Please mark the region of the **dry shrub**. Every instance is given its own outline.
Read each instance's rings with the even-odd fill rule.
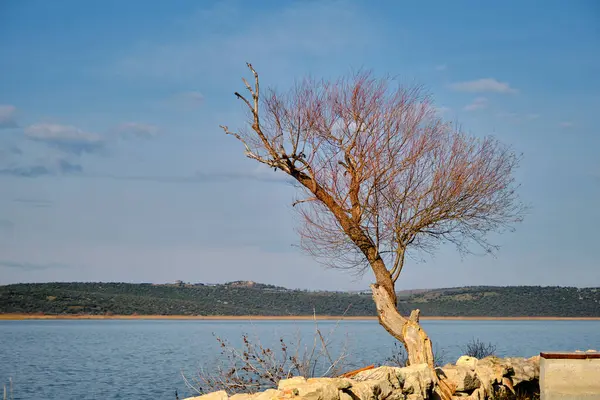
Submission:
[[[272,348],[262,345],[257,337],[250,340],[249,334],[242,334],[242,348],[237,348],[225,339],[215,336],[221,349],[220,358],[216,366],[211,366],[212,373],[202,368],[192,382],[183,376],[187,386],[200,394],[221,390],[225,390],[229,395],[239,393],[253,393],[276,387],[279,381],[295,376],[312,377],[332,377],[340,375],[346,366],[347,353],[345,344],[333,355],[331,350],[333,337],[340,321],[335,326],[328,334],[323,335],[315,319],[315,330],[311,344],[303,343],[302,337],[298,331],[295,343],[290,346],[284,338],[280,338],[277,346]]]
[[[462,352],[466,355],[480,359],[490,356],[496,355],[496,346],[491,343],[485,343],[478,339],[473,339],[462,348]]]

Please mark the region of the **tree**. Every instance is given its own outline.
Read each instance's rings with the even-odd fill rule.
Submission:
[[[479,138],[468,136],[439,117],[428,95],[419,87],[395,86],[392,79],[374,77],[370,72],[361,72],[332,82],[304,79],[288,92],[281,94],[271,88],[261,95],[257,71],[247,64],[254,77],[253,85],[242,79],[250,96],[234,93],[249,109],[248,128],[232,132],[226,125],[221,128],[244,144],[246,156],[292,177],[302,196],[294,203],[303,217],[300,232],[302,248],[326,265],[362,273],[370,269],[376,281],[371,287],[381,326],[406,346],[409,364],[427,363],[433,369],[434,362],[431,341],[419,323],[419,310],[413,310],[408,318],[398,313],[395,284],[401,274],[407,257],[431,252],[443,243],[453,243],[462,253],[471,253],[476,246],[492,253],[497,248],[488,240],[489,233],[502,232],[521,220],[525,210],[518,198],[513,174],[520,158],[508,147],[491,137]]]

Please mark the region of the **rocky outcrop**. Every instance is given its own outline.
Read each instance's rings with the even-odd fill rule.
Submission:
[[[451,391],[453,399],[468,400],[484,400],[490,398],[499,391],[514,393],[516,388],[528,385],[537,388],[539,377],[539,357],[526,358],[506,358],[488,357],[480,360],[465,356],[460,358],[455,365],[450,364],[432,371],[426,364],[422,364],[401,368],[384,366],[359,372],[348,378],[310,378],[296,377],[280,381],[277,388],[254,394],[237,394],[230,397],[223,391],[186,399],[190,400],[281,400],[285,399],[322,400],[424,400],[440,398],[440,385]]]
[[[491,398],[498,392],[510,393],[514,394],[520,387],[527,391],[534,391],[539,390],[539,356],[528,358],[509,358],[487,357],[479,360],[473,357],[463,356],[457,360],[456,365],[448,365],[437,369],[438,375],[446,378],[457,385],[455,397],[467,400],[481,400]]]

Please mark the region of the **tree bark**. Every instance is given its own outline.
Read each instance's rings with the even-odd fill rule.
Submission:
[[[379,323],[394,337],[403,343],[407,351],[409,365],[413,365],[425,363],[434,369],[434,360],[431,341],[426,333],[419,324],[419,310],[413,310],[409,318],[405,318],[398,312],[396,303],[385,288],[378,284],[373,284],[371,287],[378,315]]]
[[[434,375],[436,379],[433,398],[443,400],[451,400],[456,390],[456,384],[438,376],[434,366],[434,359],[431,341],[426,333],[419,324],[419,310],[413,310],[409,318],[405,318],[398,312],[395,293],[393,299],[385,288],[378,284],[373,284],[371,287],[378,314],[379,322],[391,335],[403,343],[407,351],[409,365],[426,364],[434,371]]]

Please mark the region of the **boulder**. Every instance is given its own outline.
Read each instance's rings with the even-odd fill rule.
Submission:
[[[456,385],[455,391],[460,392],[471,392],[481,386],[481,383],[474,370],[469,367],[462,365],[448,365],[438,369],[440,375]]]
[[[326,378],[315,378],[306,380],[304,383],[300,383],[296,385],[292,385],[288,382],[283,385],[285,391],[289,392],[292,396],[297,396],[303,399],[310,400],[339,400],[339,391],[336,385],[340,384]],[[288,393],[279,393],[283,395]]]
[[[243,393],[239,393],[241,394],[236,394],[229,397],[229,400],[251,400],[258,396],[256,395],[258,394]]]
[[[252,398],[254,400],[274,400],[278,399],[283,398],[285,397],[281,391],[274,389],[267,389],[267,390],[255,394]]]
[[[319,383],[328,384],[333,386],[339,390],[343,390],[352,387],[353,383],[350,379],[344,378],[309,378],[307,381],[308,384],[315,383]]]
[[[398,392],[412,399],[427,398],[431,392],[437,379],[437,378],[427,364],[420,364],[401,368],[385,366],[361,372],[355,375],[352,379],[359,382],[370,381],[372,385],[383,382],[388,382],[394,392]]]
[[[508,364],[498,357],[490,356],[477,361],[475,368],[476,375],[482,384],[482,386],[487,394],[491,394],[493,391],[493,386],[499,384],[503,384],[503,377],[511,375],[514,371],[511,365]]]
[[[228,396],[226,392],[223,390],[215,392],[214,392],[199,396],[191,397],[183,400],[228,400]]]
[[[470,368],[471,370],[475,370],[476,364],[477,366],[478,359],[474,357],[463,355],[456,362],[456,366],[464,366]]]
[[[380,366],[380,367],[364,371],[358,373],[351,378],[355,381],[359,381],[371,380],[376,381],[385,380],[391,383],[394,389],[401,389],[404,383],[404,374],[401,370],[403,369],[399,367]]]
[[[287,379],[280,380],[278,384],[278,389],[282,390],[284,389],[293,388],[297,388],[297,386],[301,385],[306,384],[307,381],[306,378],[299,376],[301,377],[294,377]]]
[[[352,385],[353,386],[344,392],[355,399],[357,398],[363,400],[377,400],[390,399],[390,396],[394,390],[391,384],[386,380],[367,380],[359,382]]]
[[[510,377],[512,385],[515,386],[523,382],[530,382],[535,380],[539,380],[539,376],[540,372],[539,367],[539,356],[528,359],[522,358],[506,358],[505,360],[512,368],[512,373]]]

